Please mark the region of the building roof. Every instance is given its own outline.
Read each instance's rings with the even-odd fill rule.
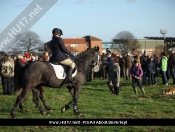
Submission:
[[[89,35],[82,37],[86,39],[86,41],[90,42],[88,41],[102,41],[102,40],[93,36]]]
[[[75,43],[73,44],[80,43],[87,43],[85,39],[86,38],[63,38],[64,43],[66,44],[69,43],[67,44],[71,43]]]
[[[145,37],[145,38],[149,39],[153,39],[156,40],[154,39],[159,40],[164,40],[164,37]],[[171,41],[175,42],[175,37],[165,37],[166,42],[167,41]]]

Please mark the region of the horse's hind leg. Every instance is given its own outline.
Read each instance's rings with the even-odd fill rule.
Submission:
[[[11,114],[12,118],[15,118],[15,112],[19,104],[23,102],[24,100],[24,99],[29,92],[29,90],[23,89],[23,90],[19,96],[18,94],[18,96],[15,103],[13,109],[12,107]]]
[[[22,111],[23,109],[23,105],[22,101],[19,105],[19,107]]]
[[[34,89],[32,90],[33,94],[33,102],[35,103],[39,110],[42,115],[45,115],[46,113],[43,109],[42,107],[39,103],[39,101],[40,91],[36,89]]]
[[[51,109],[48,105],[44,97],[45,86],[40,86],[40,90],[39,88],[40,92],[40,96],[39,96],[43,104],[47,110],[51,110]]]

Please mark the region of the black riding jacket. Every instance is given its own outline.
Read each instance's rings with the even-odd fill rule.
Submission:
[[[50,42],[50,47],[52,51],[52,58],[51,56],[52,60],[58,61],[58,62],[62,61],[66,59],[68,59],[67,55],[73,56],[71,52],[69,52],[65,46],[63,41],[62,38],[57,37],[53,37],[53,38]]]

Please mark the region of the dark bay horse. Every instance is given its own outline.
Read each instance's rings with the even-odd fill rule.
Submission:
[[[21,75],[21,74],[23,67],[27,64],[20,59],[16,59],[15,64],[14,75],[14,79],[15,93],[16,95],[20,95],[19,94],[22,90]],[[33,101],[35,102],[39,100],[39,98],[40,98],[43,104],[47,110],[51,110],[51,109],[48,105],[44,97],[45,86],[39,85],[34,89],[32,89],[33,97]],[[40,107],[40,111],[43,115],[46,114],[44,110],[41,108],[43,107],[37,106]],[[22,101],[19,105],[19,108],[23,110],[23,103]],[[26,63],[29,64],[29,62]]]
[[[15,118],[15,112],[17,108],[24,100],[24,99],[28,94],[31,90],[33,93],[33,100],[36,105],[40,111],[41,115],[45,113],[41,106],[39,104],[39,96],[43,95],[41,95],[42,86],[46,86],[54,88],[60,88],[60,85],[64,80],[65,79],[58,79],[55,74],[53,67],[51,66],[49,62],[45,61],[36,61],[24,66],[20,72],[16,71],[15,79],[18,83],[15,84],[15,88],[17,92],[20,89],[22,89],[21,93],[18,96],[15,103],[13,109],[12,107],[11,114],[12,118]],[[61,112],[63,112],[70,108],[72,106],[73,106],[75,115],[76,114],[80,114],[78,106],[79,90],[80,92],[81,87],[84,82],[85,78],[86,70],[91,62],[95,62],[98,63],[99,57],[99,48],[100,47],[96,46],[94,48],[90,48],[87,50],[75,56],[75,60],[77,69],[77,73],[75,77],[73,78],[74,84],[72,85],[65,84],[61,87],[67,87],[71,94],[73,99],[67,104],[61,108]],[[44,102],[42,102],[46,104],[47,109],[51,109],[47,106],[47,104],[48,103]],[[42,98],[40,99],[43,101]]]

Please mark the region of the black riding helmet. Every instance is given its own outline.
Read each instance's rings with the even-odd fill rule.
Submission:
[[[62,35],[63,35],[63,33],[61,29],[55,28],[52,30],[52,34],[59,33]]]

